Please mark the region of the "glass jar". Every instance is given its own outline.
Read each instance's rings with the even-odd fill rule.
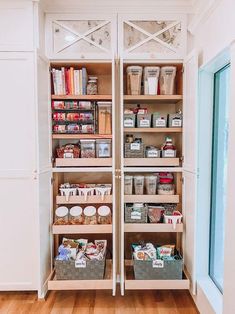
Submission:
[[[111,224],[112,222],[111,211],[110,207],[103,205],[105,206],[100,206],[98,209],[98,216],[97,221],[98,219],[98,224]]]
[[[79,206],[74,206],[70,209],[69,214],[69,223],[73,225],[78,225],[83,224],[83,219],[84,221],[83,214],[83,209]]]
[[[55,211],[55,220],[54,224],[57,225],[65,225],[69,224],[69,211],[67,207],[65,206],[62,206],[58,207]]]
[[[134,176],[134,194],[137,195],[143,195],[144,193],[144,176]]]
[[[175,185],[174,185],[172,180],[168,178],[160,178],[160,181],[158,185],[158,194],[161,195],[174,195],[175,191]]]
[[[87,84],[87,95],[97,95],[98,93],[98,78],[96,77],[89,77]]]
[[[134,138],[133,134],[127,134],[125,139],[125,143],[133,143],[134,142]]]
[[[81,139],[80,142],[81,154],[81,158],[95,158],[95,140],[85,140]]]
[[[162,157],[165,158],[172,158],[176,157],[176,149],[172,142],[172,139],[170,137],[166,137],[165,143],[162,146]]]
[[[85,207],[83,212],[84,214],[84,224],[87,225],[93,225],[97,224],[97,215],[96,208],[93,206],[88,206],[86,207]]]
[[[157,177],[152,175],[148,175],[150,176],[145,176],[145,180],[146,194],[150,195],[154,195],[156,194],[157,184]]]
[[[99,158],[110,158],[112,154],[111,153],[112,149],[111,148],[111,139],[97,139],[96,142],[96,157]]]

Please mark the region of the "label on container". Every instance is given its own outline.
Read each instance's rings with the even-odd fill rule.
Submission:
[[[150,127],[150,120],[144,119],[142,120],[140,120],[139,123],[140,127]]]
[[[134,212],[131,212],[131,219],[134,220],[140,220],[141,218],[141,212],[136,211],[132,211]]]
[[[69,152],[65,152],[67,153],[64,153],[63,157],[66,158],[73,158],[73,153]]]
[[[166,127],[166,120],[162,119],[157,119],[155,125],[157,127]]]
[[[164,153],[164,157],[168,158],[173,157],[175,157],[175,151],[174,150],[168,149],[169,150],[165,150]]]
[[[124,122],[124,127],[134,127],[134,121],[131,119],[125,119]]]
[[[155,268],[164,268],[164,261],[160,259],[155,259],[157,260],[153,260],[152,263],[152,267]]]
[[[182,125],[182,121],[179,119],[173,119],[172,122],[172,127],[181,127]]]
[[[147,152],[147,157],[150,158],[158,157],[159,156],[159,152],[155,150],[151,150]]]
[[[140,150],[140,143],[131,143],[130,145],[130,149],[133,150]]]
[[[75,260],[75,268],[86,268],[86,260],[84,259],[77,259],[79,260]]]

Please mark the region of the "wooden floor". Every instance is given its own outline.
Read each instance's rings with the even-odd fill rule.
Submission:
[[[189,293],[186,291],[174,290],[176,291],[127,291],[124,297],[121,297],[119,291],[116,297],[112,297],[109,291],[56,291],[50,292],[46,300],[46,301],[39,300],[38,302],[36,293],[28,292],[23,293],[15,292],[0,292],[0,313],[3,314],[13,313],[11,314],[32,313],[77,314],[133,314],[131,313],[140,314],[194,314],[199,313],[196,309]]]

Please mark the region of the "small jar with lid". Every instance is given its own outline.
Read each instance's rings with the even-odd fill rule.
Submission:
[[[112,154],[111,155],[112,150],[111,139],[97,139],[96,142],[96,154],[97,158],[110,158]]]
[[[173,182],[173,179],[169,178],[161,178],[160,176],[160,180],[158,186],[158,194],[161,195],[174,195],[175,193],[175,186]]]
[[[98,78],[96,77],[92,77],[90,76],[87,83],[87,95],[97,95],[98,93]]]
[[[58,207],[55,211],[55,220],[54,224],[57,225],[65,225],[69,224],[69,211],[67,207],[65,206],[62,206]]]
[[[84,224],[87,225],[93,225],[97,224],[97,212],[95,207],[93,206],[88,206],[86,207],[85,207],[83,212],[84,214]]]
[[[83,224],[83,219],[84,221],[83,214],[83,209],[79,206],[74,206],[70,209],[69,214],[69,223],[73,225],[78,225]]]
[[[91,139],[86,139],[88,140],[82,139],[80,141],[81,154],[81,158],[95,158],[95,140]]]
[[[111,210],[110,207],[103,205],[98,208],[98,216],[97,218],[98,224],[111,224],[112,222]]]
[[[165,143],[162,146],[162,157],[165,158],[175,158],[176,156],[176,150],[175,146],[174,146],[171,138],[170,137],[166,137]]]
[[[134,142],[134,138],[133,134],[127,134],[125,139],[125,143],[133,143]]]

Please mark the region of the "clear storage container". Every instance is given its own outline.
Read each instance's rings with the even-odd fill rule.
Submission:
[[[164,127],[163,128],[167,127],[167,114],[162,114],[158,112],[157,112],[153,113],[152,125],[153,127],[154,128]]]
[[[65,206],[62,206],[58,207],[55,211],[55,220],[54,224],[57,225],[67,225],[69,222],[69,211],[67,207]]]
[[[158,82],[160,70],[160,68],[156,66],[146,66],[144,69],[144,94],[147,95],[157,95],[158,91]]]
[[[141,93],[141,86],[142,72],[143,70],[141,66],[128,66],[127,69],[127,94],[130,95],[140,95]]]
[[[93,206],[88,206],[86,207],[85,207],[83,212],[84,214],[84,224],[87,225],[92,225],[97,224],[97,212],[95,207]]]
[[[175,158],[176,156],[176,149],[172,142],[172,139],[170,137],[166,137],[165,143],[162,146],[162,157],[165,158]]]
[[[153,146],[146,146],[145,151],[145,157],[148,158],[160,158],[161,152],[157,147]]]
[[[124,180],[124,194],[127,195],[132,195],[133,191],[133,176],[127,175],[125,175]]]
[[[173,95],[175,92],[175,83],[176,71],[176,67],[174,66],[163,66],[165,67],[161,67],[160,76],[160,94],[163,95]]]
[[[146,194],[150,195],[154,195],[156,194],[157,186],[157,177],[152,175],[147,175],[149,176],[145,176],[145,182]]]
[[[143,195],[144,193],[144,176],[134,176],[134,194],[137,195]]]
[[[163,206],[157,205],[150,205],[149,203],[148,208],[148,214],[149,222],[152,223],[159,223],[163,221],[163,216],[165,209]]]
[[[111,139],[97,139],[96,142],[96,157],[99,158],[110,158],[112,154],[112,152]]]
[[[164,182],[164,181],[160,179],[160,183],[158,184],[158,188],[157,190],[159,195],[174,195],[175,193],[175,185],[172,183]]]
[[[83,209],[79,206],[74,206],[70,209],[69,214],[69,223],[73,225],[78,225],[83,224],[84,220],[83,213]]]
[[[110,102],[97,102],[98,108],[98,133],[100,134],[104,134],[108,135],[112,134],[112,103]]]
[[[150,128],[151,126],[151,114],[137,114],[137,127],[140,128]]]
[[[81,158],[93,158],[97,157],[95,155],[95,140],[90,139],[90,140],[81,139],[80,142],[81,154]]]
[[[182,127],[182,113],[180,112],[176,112],[178,113],[170,114],[169,115],[169,127]]]
[[[136,115],[134,114],[124,114],[124,127],[127,128],[134,128],[136,124]]]
[[[98,208],[98,224],[111,224],[112,222],[112,218],[111,211],[110,207],[103,205]]]
[[[87,95],[97,95],[98,93],[98,78],[96,77],[89,77],[87,84]]]

